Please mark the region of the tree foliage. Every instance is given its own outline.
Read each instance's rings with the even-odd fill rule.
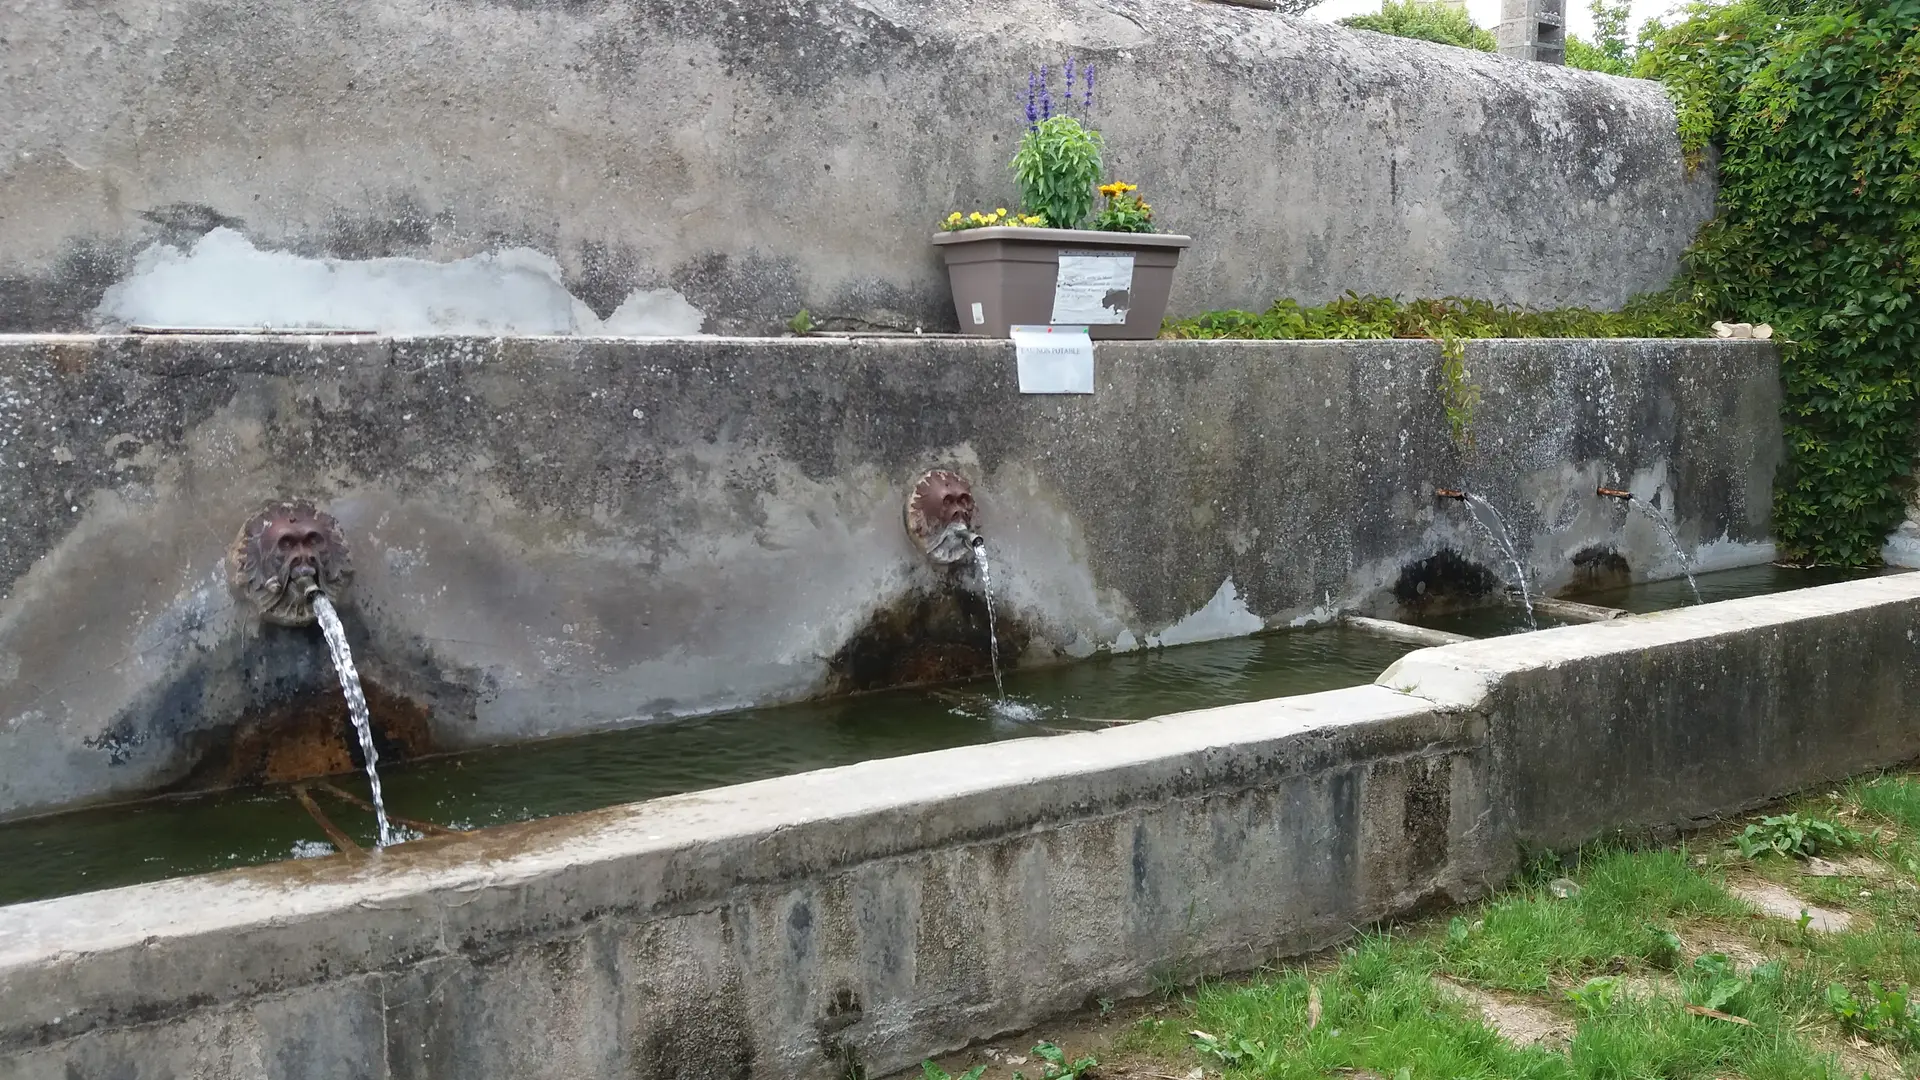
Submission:
[[[1920,194],[1920,0],[1737,0],[1693,7],[1679,23],[1656,30],[1636,60],[1636,75],[1665,80],[1676,101],[1683,146],[1694,165],[1718,158],[1719,212],[1688,253],[1688,285],[1702,304],[1727,320],[1772,323],[1781,342],[1787,461],[1776,487],[1774,529],[1786,554],[1799,560],[1866,565],[1877,561],[1884,538],[1903,518],[1916,446],[1916,376],[1920,374]]]
[[[1630,9],[1627,0],[1610,3],[1605,0],[1592,0],[1589,7],[1595,25],[1594,40],[1590,43],[1571,34],[1566,37],[1566,66],[1621,76],[1631,75],[1636,52],[1627,37]]]
[[[1386,0],[1380,12],[1346,17],[1338,21],[1344,26],[1489,52],[1494,51],[1496,42],[1491,32],[1475,24],[1465,10],[1427,0]]]

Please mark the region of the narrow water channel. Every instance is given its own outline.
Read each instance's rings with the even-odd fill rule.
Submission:
[[[1701,602],[1708,603],[1797,590],[1903,571],[1895,568],[1855,569],[1838,567],[1794,568],[1768,564],[1696,575]],[[1642,583],[1611,590],[1563,594],[1563,598],[1586,604],[1644,614],[1695,605],[1692,588],[1684,577],[1670,580]],[[1530,629],[1525,612],[1517,605],[1496,604],[1434,616],[1410,616],[1402,620],[1423,627],[1479,638],[1525,633]],[[1539,629],[1578,623],[1555,617],[1544,611],[1536,613]]]
[[[711,716],[381,767],[387,806],[395,816],[468,829],[549,816],[869,760],[1151,717],[1176,712],[1369,683],[1412,647],[1347,628],[1325,628],[1112,656],[1007,674],[1006,695],[1017,708],[996,707],[992,679],[934,690],[888,692],[848,699]],[[265,788],[101,808],[0,825],[0,905],[332,851],[319,828],[286,788]],[[360,843],[370,846],[377,830],[372,814],[316,793],[327,815]],[[345,775],[331,782],[364,798],[364,781]]]

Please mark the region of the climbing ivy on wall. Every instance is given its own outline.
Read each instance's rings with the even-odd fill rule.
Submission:
[[[1718,155],[1719,211],[1688,254],[1688,287],[1704,306],[1727,320],[1771,323],[1781,341],[1788,459],[1776,488],[1774,528],[1785,553],[1804,562],[1875,563],[1885,537],[1903,517],[1920,423],[1916,378],[1920,371],[1920,30],[1920,0],[1738,0],[1693,8],[1684,20],[1656,32],[1636,60],[1636,75],[1663,79],[1676,99],[1683,146],[1696,166]]]

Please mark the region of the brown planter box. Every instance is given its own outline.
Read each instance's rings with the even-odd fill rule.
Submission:
[[[932,241],[943,250],[962,333],[1007,338],[1013,325],[1086,325],[1094,339],[1152,339],[1158,336],[1181,250],[1192,244],[1189,236],[1000,226],[937,234]]]

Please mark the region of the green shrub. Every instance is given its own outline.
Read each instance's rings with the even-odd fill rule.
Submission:
[[[1465,10],[1425,0],[1386,0],[1380,12],[1346,17],[1338,21],[1344,26],[1489,52],[1496,48],[1495,37],[1491,32],[1475,24]]]
[[[1737,0],[1723,4],[1695,4],[1683,21],[1655,32],[1636,60],[1636,75],[1663,79],[1676,100],[1683,147],[1696,165],[1718,154],[1719,214],[1701,233],[1687,260],[1690,282],[1704,303],[1724,319],[1771,323],[1781,344],[1788,460],[1777,481],[1773,529],[1786,554],[1801,561],[1870,565],[1904,514],[1916,439],[1916,377],[1920,369],[1920,153],[1920,0]]]

